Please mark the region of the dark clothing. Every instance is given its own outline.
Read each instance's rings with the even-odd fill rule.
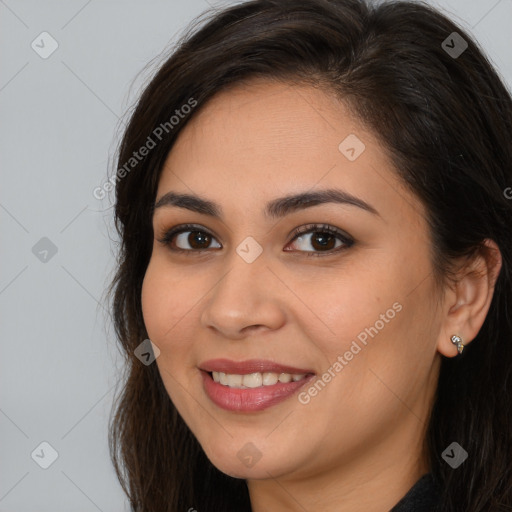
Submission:
[[[439,491],[435,485],[431,474],[427,473],[421,477],[407,493],[389,512],[432,512],[435,506],[439,503],[440,497]]]

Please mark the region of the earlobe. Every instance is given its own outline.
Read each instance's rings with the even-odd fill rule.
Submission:
[[[482,326],[488,313],[492,301],[496,281],[502,266],[502,259],[500,251],[496,243],[490,239],[486,239],[480,251],[474,256],[470,262],[463,265],[458,272],[457,279],[452,290],[448,292],[446,298],[445,317],[438,342],[438,351],[448,357],[453,357],[463,352],[464,348],[476,337]]]

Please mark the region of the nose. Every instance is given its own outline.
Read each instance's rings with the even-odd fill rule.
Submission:
[[[201,313],[201,323],[203,327],[214,330],[223,337],[233,339],[242,339],[252,333],[259,331],[278,329],[284,324],[286,319],[282,300],[284,296],[282,283],[270,269],[264,251],[253,263],[248,263],[233,250],[233,255],[229,259],[220,279],[205,300],[201,302],[203,309]]]

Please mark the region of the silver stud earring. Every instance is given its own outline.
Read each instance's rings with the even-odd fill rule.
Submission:
[[[458,353],[461,354],[464,348],[463,341],[462,343],[462,338],[456,335],[453,335],[451,338],[452,343],[457,345]]]

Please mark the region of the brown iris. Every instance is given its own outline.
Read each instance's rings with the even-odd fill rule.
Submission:
[[[188,242],[192,248],[197,249],[203,249],[207,248],[208,244],[211,243],[211,237],[207,234],[203,232],[199,231],[191,231],[188,237]]]

